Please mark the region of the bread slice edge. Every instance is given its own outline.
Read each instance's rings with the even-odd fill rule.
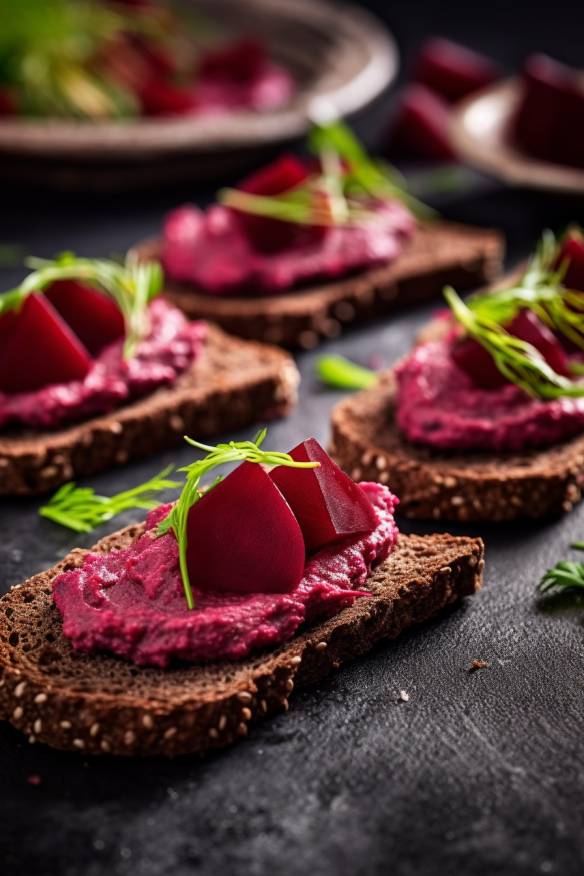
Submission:
[[[62,632],[60,617],[51,597],[51,582],[58,572],[82,563],[86,551],[75,550],[59,564],[17,586],[0,600],[0,717],[8,720],[33,742],[43,742],[60,749],[96,754],[173,756],[224,747],[245,736],[254,722],[287,709],[292,691],[314,683],[373,648],[380,640],[393,638],[412,625],[422,623],[462,597],[476,593],[482,582],[484,548],[481,539],[440,535],[427,536],[401,535],[391,556],[372,573],[368,581],[372,596],[309,628],[278,649],[235,663],[160,670],[139,668],[108,655],[74,653]],[[124,546],[139,535],[143,527],[133,525],[100,541],[94,550],[105,551]],[[102,689],[91,686],[88,667]],[[40,641],[31,648],[35,634]],[[25,629],[37,631],[26,637]],[[116,679],[122,686],[116,693]]]

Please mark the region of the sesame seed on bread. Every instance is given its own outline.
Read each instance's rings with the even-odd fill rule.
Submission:
[[[319,283],[283,294],[258,297],[225,297],[203,293],[191,286],[166,280],[165,295],[189,317],[212,320],[229,332],[239,336],[278,344],[287,348],[313,348],[324,338],[338,336],[344,325],[387,315],[401,307],[438,297],[447,283],[461,290],[477,287],[491,280],[500,270],[503,252],[502,235],[496,231],[442,222],[420,224],[397,259],[388,265],[377,267],[334,281]],[[135,252],[143,259],[160,258],[160,241],[147,241],[135,247]]]
[[[279,648],[238,662],[184,665],[164,669],[140,667],[107,654],[75,652],[63,634],[61,619],[51,595],[51,582],[60,571],[80,565],[87,551],[75,550],[56,566],[15,587],[0,600],[0,718],[8,720],[32,741],[44,742],[58,748],[92,754],[173,756],[224,747],[244,736],[256,721],[286,709],[293,690],[313,683],[372,648],[379,640],[394,638],[411,625],[425,621],[462,597],[472,595],[481,585],[484,562],[482,540],[448,535],[401,536],[392,554],[367,579],[372,598],[361,599],[328,620],[307,628]],[[131,526],[100,541],[93,550],[105,552],[126,546],[143,532],[142,525]]]
[[[12,430],[0,433],[0,495],[37,494],[49,491],[67,481],[125,463],[130,459],[142,457],[178,443],[186,433],[202,438],[239,429],[255,422],[262,422],[287,414],[296,401],[299,376],[292,357],[275,347],[231,337],[215,326],[208,325],[202,351],[191,367],[177,379],[176,383],[108,413],[52,431]]]

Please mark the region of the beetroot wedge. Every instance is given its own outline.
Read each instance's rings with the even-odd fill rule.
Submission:
[[[558,259],[558,264],[567,263],[567,268],[563,280],[563,284],[569,289],[573,290],[584,291],[584,237],[580,231],[569,231],[563,241]]]
[[[33,391],[52,384],[64,383],[84,379],[91,367],[91,359],[87,350],[43,295],[30,294],[25,300],[15,319],[12,313],[7,314],[8,319],[13,319],[10,330],[0,350],[0,392],[11,393]]]
[[[305,545],[300,527],[290,507],[267,472],[257,463],[243,463],[195,504],[190,510],[188,522],[188,568],[191,585],[200,590],[245,593],[289,592],[297,586],[302,577],[305,561]]]
[[[337,466],[314,438],[310,438],[293,448],[290,454],[294,460],[318,462],[320,467],[312,469],[296,469],[280,466],[271,471],[271,477],[289,504],[301,528],[308,553],[312,553],[329,544],[370,532],[377,526],[377,518],[374,508],[361,489]]]
[[[538,350],[552,369],[558,374],[566,376],[570,373],[567,355],[559,340],[549,328],[530,309],[522,309],[506,327],[509,333],[531,345]],[[478,342],[472,338],[465,338],[453,344],[451,355],[452,359],[471,379],[475,385],[485,389],[497,389],[509,382],[497,367],[490,353]]]
[[[93,356],[99,353],[104,347],[123,336],[125,332],[124,320],[120,309],[110,297],[77,281],[65,280],[53,283],[46,291],[45,296]]]
[[[429,88],[450,102],[455,102],[496,81],[502,75],[499,67],[487,57],[464,46],[443,38],[436,37],[428,40],[420,48],[415,65],[413,79]]]
[[[303,241],[321,239],[327,229],[305,225],[237,211],[241,226],[252,245],[258,252],[269,253],[281,251]],[[246,193],[265,196],[274,196],[293,189],[305,182],[312,170],[308,163],[304,163],[292,154],[285,154],[273,162],[249,176],[240,183],[239,188]]]

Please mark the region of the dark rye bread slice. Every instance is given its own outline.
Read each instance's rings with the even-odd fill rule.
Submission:
[[[306,630],[276,650],[239,662],[206,664],[165,669],[141,668],[106,654],[75,653],[63,635],[60,617],[51,597],[51,583],[58,572],[81,564],[85,551],[75,550],[55,567],[12,589],[0,602],[0,717],[8,720],[32,740],[62,748],[97,754],[176,756],[226,746],[247,733],[250,725],[262,718],[287,709],[289,696],[295,688],[311,684],[372,648],[380,639],[393,638],[412,624],[423,622],[451,603],[478,590],[482,583],[483,545],[480,539],[441,535],[400,537],[393,554],[369,576],[370,599],[361,599],[332,618]],[[125,546],[144,530],[141,525],[127,528],[100,541],[94,550],[105,551]]]
[[[332,414],[331,456],[355,480],[372,480],[387,484],[400,498],[399,512],[404,516],[413,518],[456,521],[504,521],[522,518],[542,518],[570,511],[580,499],[584,478],[584,435],[546,449],[525,451],[521,453],[446,453],[411,444],[400,435],[394,419],[396,385],[392,370],[381,375],[378,385],[347,398],[335,407]],[[429,329],[423,335],[429,340]]]
[[[231,337],[216,327],[209,325],[202,352],[188,371],[181,375],[174,385],[106,414],[52,432],[16,431],[0,433],[0,495],[42,494],[73,478],[85,476],[174,445],[187,433],[200,438],[234,431],[255,422],[262,422],[287,414],[296,401],[299,376],[292,357],[277,348]]]
[[[235,335],[278,344],[287,348],[314,348],[322,338],[338,336],[343,325],[386,315],[400,307],[437,297],[445,285],[450,284],[460,290],[479,286],[492,279],[500,270],[503,252],[503,240],[500,232],[447,223],[421,224],[401,255],[389,265],[365,271],[337,281],[319,284],[281,295],[258,297],[228,298],[203,294],[191,286],[167,281],[165,287],[166,296],[191,318],[210,319]],[[160,257],[159,241],[148,241],[134,248],[142,259]]]

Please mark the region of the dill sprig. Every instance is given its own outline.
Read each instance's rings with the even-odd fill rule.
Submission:
[[[161,504],[153,495],[161,491],[180,488],[181,483],[170,479],[175,467],[169,466],[144,484],[109,497],[99,495],[91,488],[78,487],[74,482],[63,485],[45,505],[39,509],[39,514],[53,522],[79,533],[89,532],[126,510],[135,509],[151,510]]]
[[[177,540],[179,548],[179,565],[188,609],[194,609],[194,600],[187,565],[188,534],[187,529],[189,512],[202,496],[201,481],[204,476],[215,469],[226,464],[246,461],[271,466],[283,465],[301,469],[315,468],[319,463],[307,462],[297,462],[287,453],[260,450],[268,430],[262,429],[252,441],[246,441],[222,443],[215,446],[209,446],[185,436],[185,440],[192,446],[207,453],[204,457],[178,470],[186,473],[186,482],[179,498],[168,515],[158,526],[157,534],[162,535],[172,530]],[[211,487],[217,483],[217,478]]]
[[[584,563],[567,561],[560,561],[554,566],[546,571],[538,585],[538,589],[542,594],[547,595],[551,592],[563,592],[584,589]],[[584,542],[575,542],[570,547],[575,550],[584,550]]]
[[[374,371],[359,365],[342,356],[330,354],[319,356],[315,364],[315,372],[320,381],[333,389],[350,390],[357,390],[369,388],[377,382],[378,376]]]
[[[395,169],[384,163],[372,159],[347,125],[339,121],[325,125],[315,125],[308,139],[308,147],[319,157],[320,170],[313,173],[303,182],[287,191],[272,196],[258,195],[231,188],[219,190],[217,197],[220,202],[239,211],[297,224],[315,226],[357,226],[377,220],[376,212],[365,205],[367,200],[399,199],[416,215],[428,218],[433,214],[432,210],[408,193],[405,180]]]
[[[0,296],[0,316],[7,311],[20,308],[26,296],[32,293],[41,292],[57,280],[76,280],[86,282],[110,296],[121,310],[125,324],[124,354],[127,359],[132,356],[139,341],[148,332],[148,304],[161,292],[163,285],[163,275],[161,266],[157,261],[141,262],[129,255],[124,263],[103,259],[77,258],[73,253],[67,252],[52,260],[33,258],[27,260],[26,265],[34,269],[18,287]]]
[[[534,346],[510,334],[504,327],[523,309],[530,309],[551,329],[563,335],[584,350],[584,292],[566,289],[562,283],[567,265],[556,267],[559,245],[552,232],[546,231],[539,246],[520,279],[508,288],[472,296],[464,302],[450,286],[444,290],[444,295],[456,320],[465,330],[467,334],[481,344],[491,355],[497,367],[505,377],[534,398],[584,397],[584,383],[556,373]],[[574,375],[582,373],[581,366],[571,365]]]

